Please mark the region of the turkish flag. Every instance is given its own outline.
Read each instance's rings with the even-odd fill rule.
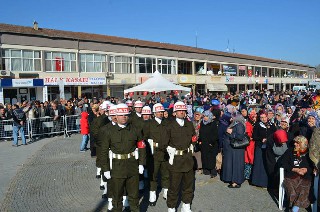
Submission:
[[[252,70],[250,68],[248,71],[248,77],[252,77]]]
[[[56,62],[55,66],[56,64],[56,71],[64,71],[64,59],[62,58],[56,57],[55,60],[56,58],[55,64]]]

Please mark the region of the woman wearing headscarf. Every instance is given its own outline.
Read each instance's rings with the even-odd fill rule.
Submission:
[[[316,112],[313,111],[309,113],[307,117],[307,125],[305,126],[300,128],[300,135],[302,135],[308,139],[306,140],[310,140],[314,129],[319,127],[319,118]]]
[[[197,144],[195,145],[199,146],[199,132],[201,125],[202,115],[203,109],[202,107],[198,107],[194,113],[194,115],[193,122],[192,122],[195,129],[196,135],[198,139]],[[195,167],[196,165],[195,170],[197,170],[197,172],[201,172],[202,166],[201,156],[201,152],[200,150],[196,150],[193,154],[193,155],[196,160]]]
[[[229,183],[228,188],[240,188],[245,179],[244,178],[244,154],[245,150],[242,148],[237,149],[232,147],[230,143],[233,139],[242,140],[244,139],[246,129],[245,124],[245,120],[242,115],[238,113],[232,117],[232,123],[228,127],[225,134],[223,144],[223,150],[222,173],[222,180]]]
[[[255,143],[252,137],[253,133],[253,129],[257,121],[257,114],[255,110],[253,110],[255,109],[251,110],[249,114],[248,119],[246,122],[246,132],[250,139],[249,145],[245,148],[245,169],[244,171],[245,179],[249,180],[251,176],[251,170],[253,165],[254,159],[254,153]]]
[[[299,211],[299,208],[305,208],[309,207],[310,203],[310,189],[312,184],[313,166],[312,162],[309,157],[308,148],[308,140],[303,136],[298,136],[294,138],[294,148],[289,148],[283,156],[282,162],[282,166],[284,169],[284,186],[287,196],[289,204],[293,212]]]
[[[200,143],[201,147],[201,158],[202,162],[203,174],[208,175],[212,178],[217,176],[216,165],[216,156],[218,153],[218,139],[219,141],[218,132],[218,123],[217,119],[214,119],[214,115],[213,114],[210,110],[206,110],[203,114],[203,118],[201,122],[199,133],[199,137],[198,142]]]
[[[271,123],[269,122],[267,117],[268,113],[264,110],[260,110],[260,122],[256,124],[253,130],[253,139],[255,143],[254,164],[252,170],[252,184],[256,186],[263,187],[265,188],[268,187],[268,176],[266,170],[266,150],[268,137],[273,134],[276,130],[275,126]]]

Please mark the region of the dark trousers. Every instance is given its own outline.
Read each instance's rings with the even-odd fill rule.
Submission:
[[[182,197],[182,202],[188,204],[192,202],[194,192],[194,188],[195,174],[193,169],[189,170],[191,171],[185,172],[179,172],[169,171],[170,184],[169,187],[167,199],[167,204],[168,208],[175,208],[177,205],[178,198],[181,182],[182,184],[182,193],[181,191]]]
[[[111,178],[110,182],[112,185],[113,208],[113,212],[122,212],[122,208],[123,206],[122,202],[124,191],[125,190],[127,191],[130,208],[132,212],[139,212],[139,175],[135,175],[127,178]]]
[[[153,165],[154,165],[151,170],[152,170],[149,177],[150,177],[150,191],[156,191],[157,189],[157,178],[160,170],[161,178],[161,182],[162,188],[168,188],[169,186],[169,176],[168,165],[168,161],[159,161],[155,158],[154,157],[154,161]]]
[[[94,142],[95,144],[93,136],[90,135],[90,148],[91,156],[96,156],[96,148]]]

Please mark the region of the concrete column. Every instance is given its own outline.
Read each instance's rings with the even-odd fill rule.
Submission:
[[[286,83],[283,83],[283,87],[282,90],[285,91],[286,89]]]
[[[0,87],[0,103],[4,103],[2,104],[6,103],[4,101],[3,89],[4,88]]]
[[[47,86],[43,86],[42,89],[42,97],[41,96],[37,96],[37,98],[39,98],[40,101],[43,102],[48,101],[48,87]],[[37,88],[37,93],[40,92],[41,92],[41,88]],[[40,99],[41,97],[42,99],[41,101]]]
[[[195,61],[192,61],[192,75],[195,75]]]
[[[78,86],[78,97],[81,97],[81,93],[82,95],[81,90],[81,86]]]
[[[239,92],[239,84],[237,84],[237,92]]]
[[[204,62],[204,69],[206,72],[207,75],[207,62]]]

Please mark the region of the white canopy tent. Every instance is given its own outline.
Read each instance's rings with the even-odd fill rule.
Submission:
[[[191,92],[191,88],[185,87],[178,85],[175,84],[169,81],[160,74],[159,71],[155,71],[150,78],[143,83],[137,86],[124,90],[124,93],[134,97],[141,96],[145,96],[149,95],[153,92],[155,93],[166,92],[170,92],[172,91],[179,92],[180,95],[184,95],[190,92]]]

